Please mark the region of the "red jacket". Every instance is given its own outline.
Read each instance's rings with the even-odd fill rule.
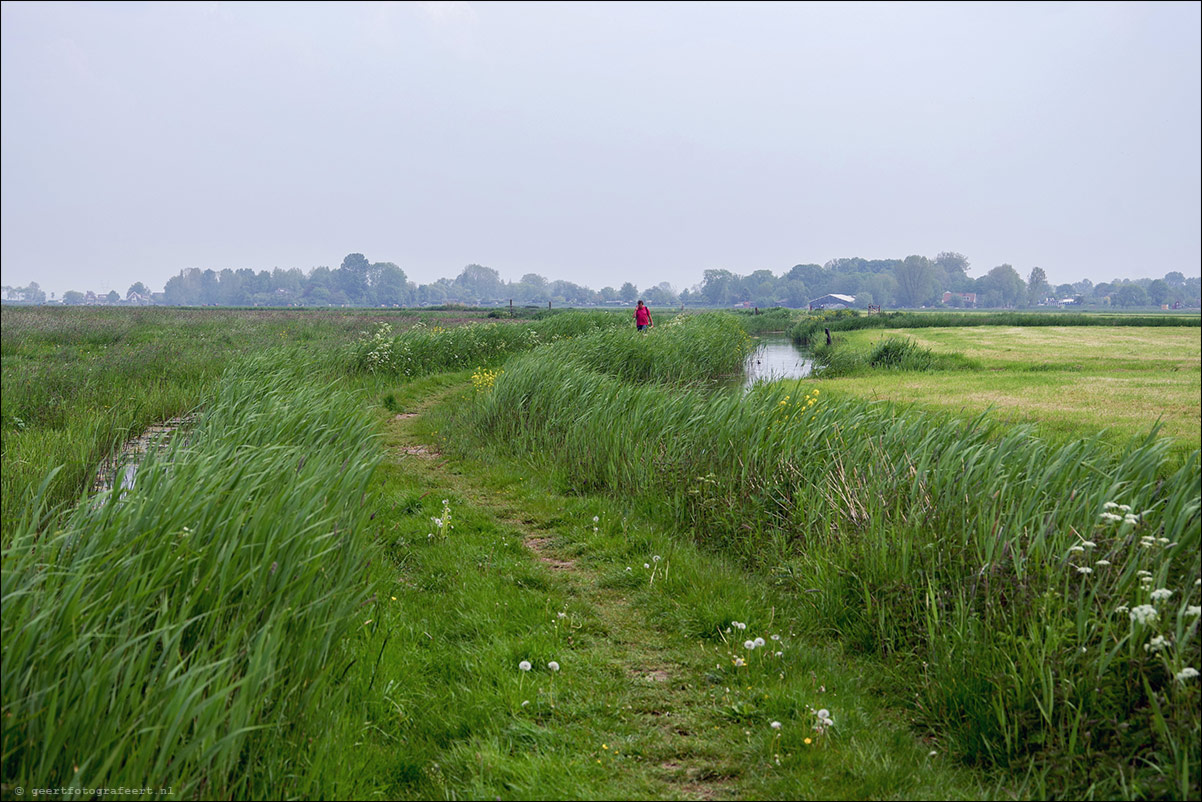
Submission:
[[[635,321],[637,325],[649,325],[651,322],[651,315],[648,307],[643,306],[641,307],[637,307],[634,313]]]

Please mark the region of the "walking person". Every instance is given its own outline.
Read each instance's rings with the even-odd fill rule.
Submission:
[[[649,327],[653,327],[654,325],[649,308],[645,306],[643,300],[638,300],[636,308],[634,312],[634,317],[638,331],[642,332]]]

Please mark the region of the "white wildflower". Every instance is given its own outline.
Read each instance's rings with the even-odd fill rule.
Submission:
[[[773,729],[780,730],[782,726],[781,722],[777,721],[773,721],[770,725]]]
[[[1202,616],[1202,606],[1196,605],[1191,605],[1186,608],[1185,614],[1190,617],[1197,617]]]
[[[775,641],[779,641],[781,638],[779,634],[775,634],[771,636],[771,640]]]
[[[1138,605],[1129,612],[1130,619],[1134,622],[1141,624],[1149,624],[1158,620],[1159,616],[1158,611],[1151,605]]]
[[[1154,601],[1161,601],[1168,600],[1173,594],[1172,590],[1164,588],[1160,588],[1151,592],[1151,599]]]
[[[519,663],[519,669],[525,672],[531,671],[532,665],[528,660],[524,660]]]
[[[1144,650],[1152,653],[1156,653],[1165,649],[1171,646],[1171,641],[1164,637],[1159,635],[1152,638],[1150,642],[1144,645]]]
[[[1069,548],[1069,552],[1074,553],[1082,553],[1086,550],[1083,546],[1075,545]]]
[[[1104,521],[1111,522],[1117,522],[1122,520],[1121,516],[1108,512],[1104,512],[1099,515]]]
[[[1183,682],[1195,678],[1199,676],[1199,671],[1192,667],[1185,667],[1175,675],[1176,681]]]
[[[765,646],[766,644],[765,640],[761,637],[754,638],[754,642],[757,648]]]
[[[1077,568],[1077,573],[1085,575],[1091,574],[1093,569],[1087,566],[1081,566]]]
[[[1096,542],[1089,540],[1084,540],[1080,545],[1087,549],[1092,549],[1096,547]]]
[[[557,661],[550,661],[548,664],[548,668],[553,672],[557,672],[561,669]]]
[[[757,647],[753,640],[748,640],[744,642],[744,647],[749,650],[753,650]]]
[[[1102,560],[1097,560],[1095,564],[1101,566],[1109,566],[1112,564],[1109,560],[1101,559]]]

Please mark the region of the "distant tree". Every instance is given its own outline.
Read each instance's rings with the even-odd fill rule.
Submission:
[[[68,290],[63,295],[63,299],[64,304],[73,305],[83,304],[85,297],[84,293],[73,290]]]
[[[1114,292],[1112,298],[1112,302],[1117,306],[1127,308],[1145,306],[1149,304],[1149,299],[1148,294],[1140,285],[1133,283],[1125,283]]]
[[[345,257],[337,273],[336,286],[344,292],[348,302],[354,304],[369,302],[369,278],[370,264],[364,255],[360,253],[352,253]]]
[[[1180,271],[1171,271],[1164,276],[1164,281],[1170,286],[1175,288],[1184,286],[1185,281],[1185,277]]]
[[[46,298],[46,293],[40,289],[40,285],[36,282],[32,282],[20,291],[21,298],[26,302],[33,304],[41,304],[45,302]]]
[[[1054,289],[1054,293],[1057,299],[1060,300],[1074,296],[1076,291],[1072,284],[1065,283],[1058,286]]]
[[[810,294],[807,287],[803,281],[795,279],[782,278],[781,280],[783,295],[783,303],[790,308],[806,308],[810,299]]]
[[[930,261],[923,256],[909,256],[895,270],[894,277],[897,283],[897,303],[904,307],[918,307],[933,301],[938,291],[934,269]]]
[[[619,296],[619,300],[625,303],[635,303],[638,299],[638,289],[632,282],[624,282],[618,290]]]
[[[737,297],[737,289],[736,276],[726,269],[708,269],[703,272],[703,279],[700,289],[702,295],[708,305],[719,307],[728,306],[735,301],[741,299]]]
[[[150,295],[150,292],[142,282],[138,281],[130,286],[127,291],[127,297],[131,294]]]
[[[945,277],[949,282],[948,289],[952,289],[949,283],[962,284],[965,279],[970,263],[964,255],[956,252],[941,252],[934,258],[934,266],[944,271]]]
[[[662,282],[644,290],[641,294],[643,299],[648,306],[671,307],[678,305],[679,301],[678,297],[671,285],[667,282]]]
[[[370,270],[370,290],[375,304],[387,306],[403,306],[409,304],[411,300],[407,278],[403,270],[395,264],[390,262],[372,263]]]
[[[1051,292],[1051,288],[1046,276],[1046,272],[1040,267],[1033,267],[1030,273],[1027,282],[1028,300],[1028,305],[1035,305],[1044,300]]]
[[[543,304],[550,298],[547,279],[537,273],[526,273],[516,285],[511,285],[511,292],[519,302]]]
[[[117,304],[121,301],[121,297],[119,293],[115,290],[110,290],[105,296],[106,302],[110,304]]]
[[[1008,264],[1003,264],[992,269],[984,276],[977,280],[978,305],[988,307],[1018,307],[1025,301],[1027,288],[1021,276]]]
[[[618,291],[611,286],[604,286],[599,292],[600,297],[602,302],[608,303],[618,301],[619,297]]]
[[[462,271],[452,284],[452,298],[463,302],[472,303],[499,299],[505,295],[504,283],[495,269],[476,264],[468,264]]]
[[[1145,289],[1149,300],[1152,304],[1158,306],[1169,303],[1173,296],[1174,290],[1164,279],[1157,279],[1150,282]]]
[[[861,284],[861,289],[873,297],[875,305],[886,307],[894,306],[896,303],[895,299],[898,291],[898,284],[893,275],[884,273],[865,276]]]
[[[742,280],[743,285],[747,299],[754,305],[758,307],[769,307],[778,305],[778,285],[776,277],[770,270],[762,269],[754,272]]]

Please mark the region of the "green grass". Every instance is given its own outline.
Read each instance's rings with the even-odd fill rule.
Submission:
[[[250,362],[228,372],[194,431],[162,458],[152,452],[139,468],[133,487],[82,501],[67,514],[46,519],[44,506],[29,505],[3,550],[3,787],[23,787],[169,787],[181,797],[287,797],[296,781],[292,762],[296,743],[314,735],[328,707],[345,703],[336,688],[344,641],[356,627],[358,608],[369,597],[363,574],[369,554],[362,537],[369,512],[361,502],[380,454],[370,421],[355,396],[314,380],[295,350]]]
[[[789,396],[782,385],[738,396],[634,386],[569,361],[547,354],[515,360],[455,429],[475,433],[481,446],[527,458],[563,492],[612,494],[657,508],[699,542],[764,568],[779,566],[810,597],[809,634],[835,636],[850,647],[916,669],[917,717],[964,759],[1013,770],[1034,764],[1054,794],[1072,795],[1092,786],[1126,794],[1117,777],[1150,796],[1196,793],[1199,771],[1197,685],[1174,681],[1175,673],[1198,664],[1197,617],[1185,611],[1199,600],[1199,472],[1197,452],[1175,460],[1170,439],[1135,440],[1117,452],[1099,439],[1049,444],[1026,429],[900,410],[890,405]],[[1151,587],[1172,589],[1174,602],[1154,627],[1135,626],[1119,608],[1146,604]],[[1102,515],[1108,503],[1129,504],[1140,517],[1115,528]],[[1149,645],[1153,636],[1171,637],[1173,648],[1158,652]],[[1136,572],[1149,571],[1147,587]]]
[[[801,637],[796,603],[720,556],[708,555],[662,528],[655,517],[606,497],[557,494],[542,474],[499,459],[492,449],[468,453],[454,431],[454,410],[467,400],[461,378],[435,377],[391,390],[398,408],[418,412],[432,395],[443,399],[421,417],[391,420],[387,445],[394,458],[381,470],[381,497],[392,502],[376,516],[376,533],[388,559],[375,564],[380,594],[358,648],[364,657],[346,677],[366,706],[351,710],[312,751],[322,753],[353,738],[358,742],[345,771],[326,765],[332,775],[316,778],[313,790],[344,797],[555,799],[708,798],[980,798],[985,793],[977,777],[947,761],[938,742],[924,743],[906,731],[898,711],[882,705],[874,692],[882,679],[872,666],[847,659],[836,642]],[[830,710],[836,725],[820,736],[809,708]],[[762,635],[773,648],[748,652],[741,641]],[[432,517],[452,523],[440,529]]]
[[[814,382],[825,391],[908,404],[971,415],[990,408],[999,420],[1038,424],[1042,431],[1064,438],[1089,436],[1106,429],[1115,443],[1146,433],[1156,423],[1162,435],[1175,439],[1183,453],[1199,448],[1202,425],[1199,400],[1202,333],[1194,328],[1088,327],[985,327],[858,331],[842,334],[830,354],[859,368],[842,377],[815,376]],[[874,370],[865,367],[865,357],[877,343],[901,336],[932,355],[935,363],[922,373]]]
[[[3,781],[6,798],[14,785],[160,785],[191,796],[255,798],[1196,798],[1199,779],[1199,681],[1176,676],[1199,665],[1199,455],[1163,439],[1046,438],[988,415],[930,412],[829,391],[848,379],[711,392],[745,353],[745,333],[732,315],[667,315],[645,336],[562,314],[510,328],[559,322],[559,335],[484,372],[443,346],[492,338],[487,324],[452,334],[450,315],[422,324],[431,375],[418,380],[352,368],[380,317],[197,312],[170,318],[28,317],[21,332],[6,307],[4,348]],[[180,409],[202,408],[201,420],[164,457],[149,456],[132,491],[88,502],[77,483],[54,495],[53,450],[30,450],[24,483],[9,485],[17,409],[28,409],[30,433],[60,430],[23,382],[62,353],[63,425],[112,407],[116,428],[73,435],[81,445],[113,438],[171,363],[177,353]],[[990,350],[947,328],[944,341],[914,339],[916,352],[964,354],[974,365],[947,375],[1046,376],[1050,360]],[[114,357],[155,341],[166,345],[144,372],[116,370]],[[836,723],[819,734],[814,710],[826,708]],[[1129,615],[1143,604],[1157,612],[1146,624]],[[1196,330],[1180,364],[1196,364]],[[758,634],[770,648],[747,650],[741,641]],[[1118,364],[1135,374],[1146,361],[1135,355]]]

